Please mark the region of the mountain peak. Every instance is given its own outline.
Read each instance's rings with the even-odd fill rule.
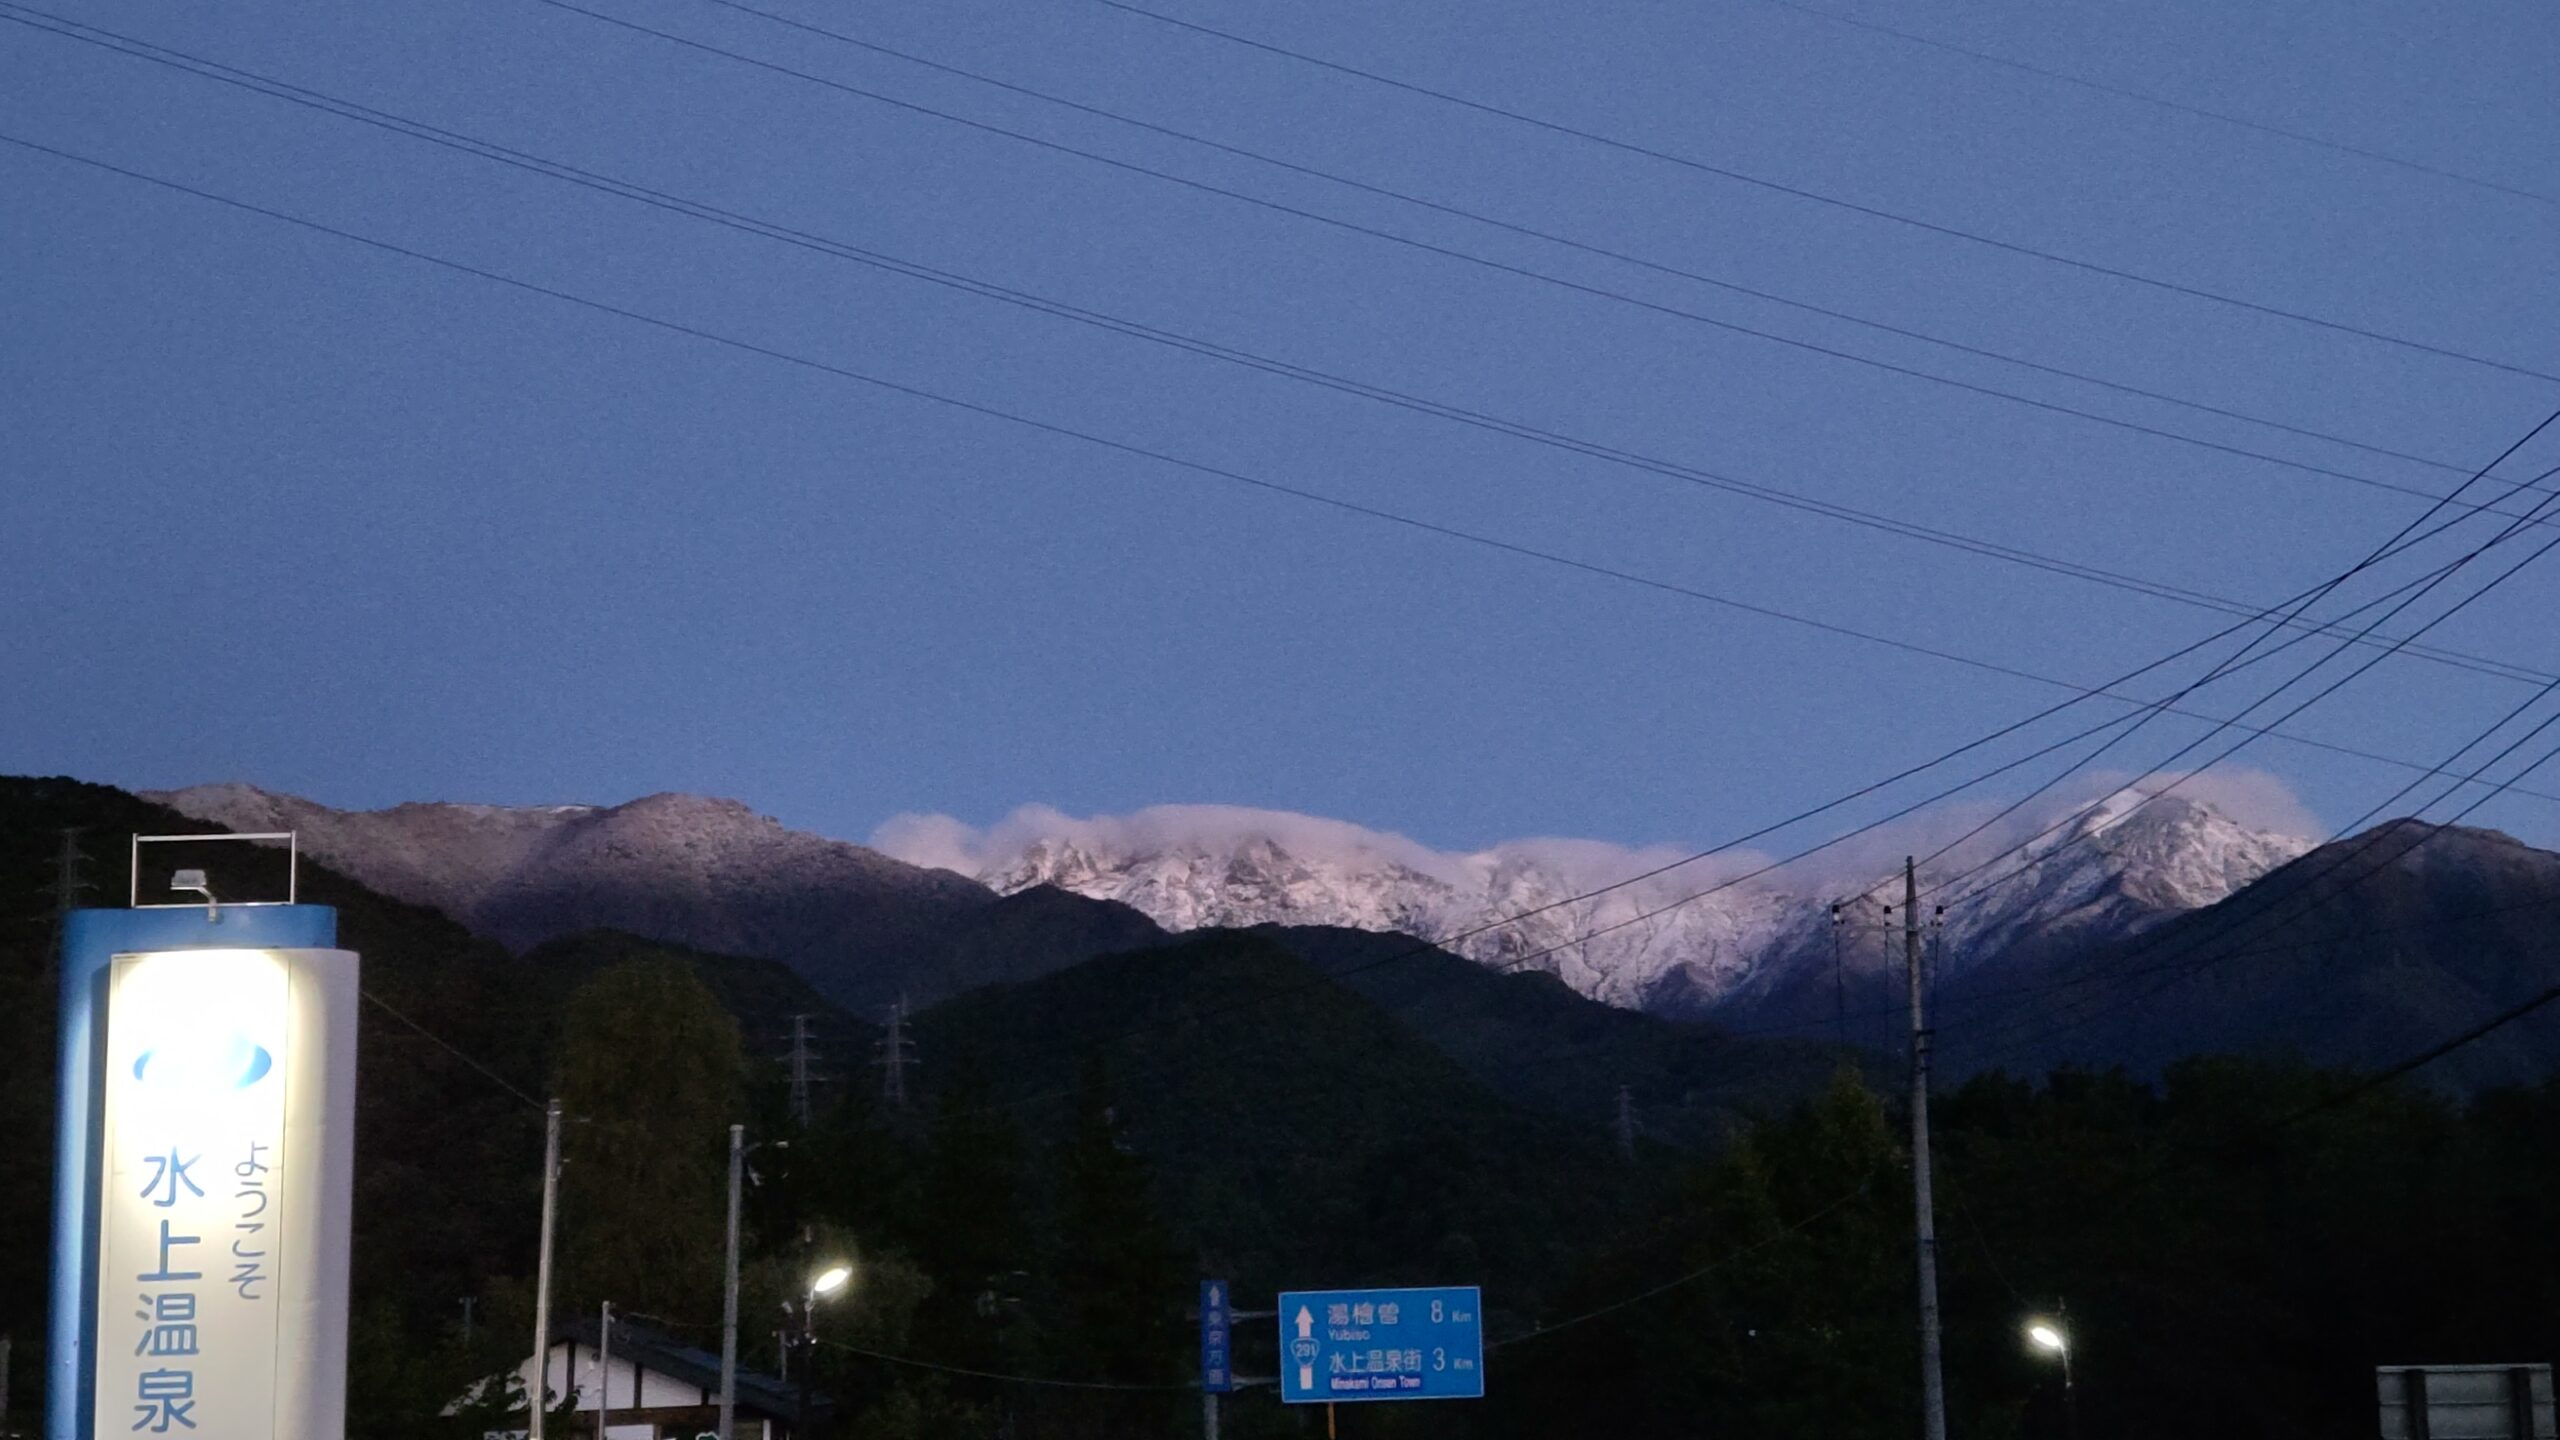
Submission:
[[[943,905],[980,905],[994,898],[982,887],[944,872],[920,869],[856,845],[794,830],[736,800],[675,792],[659,792],[613,806],[569,804],[522,806],[417,801],[371,811],[342,810],[295,796],[232,782],[153,794],[147,797],[190,816],[235,830],[294,829],[305,853],[382,893],[436,909],[519,950],[584,928],[620,928],[650,939],[721,952],[769,954],[805,945],[827,915],[895,893]]]
[[[1265,924],[1400,932],[1445,945],[1487,965],[1551,972],[1587,996],[1634,1007],[1677,992],[1685,1008],[1770,983],[1771,973],[1831,956],[1829,896],[1737,876],[1753,859],[1673,865],[1679,854],[1581,841],[1520,840],[1466,853],[1436,852],[1407,838],[1321,817],[1213,806],[1162,806],[1125,816],[1074,817],[1031,806],[982,835],[948,821],[902,821],[883,828],[883,846],[898,854],[901,836],[929,836],[937,854],[1002,894],[1041,884],[1130,905],[1170,930]],[[1968,958],[2036,934],[2101,927],[2129,930],[2219,899],[2308,847],[2303,842],[2246,828],[2195,798],[2123,790],[2065,812],[2012,857],[1987,867],[1949,916],[1948,942]]]

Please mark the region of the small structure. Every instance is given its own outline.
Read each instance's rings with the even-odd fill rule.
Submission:
[[[2560,1426],[2556,1426],[2552,1367],[2548,1365],[2383,1366],[2376,1368],[2381,1440],[2560,1440]]]
[[[529,1356],[514,1374],[526,1393],[548,1392],[552,1405],[574,1396],[576,1414],[548,1425],[553,1440],[595,1440],[599,1398],[608,1424],[602,1440],[696,1440],[717,1434],[720,1361],[717,1355],[681,1343],[644,1325],[614,1320],[608,1361],[595,1320],[590,1317],[555,1324],[553,1342],[539,1361]],[[741,1369],[735,1383],[735,1440],[798,1440],[792,1429],[799,1398],[795,1386],[775,1377]],[[812,1429],[825,1426],[833,1414],[833,1401],[814,1391],[809,1398]],[[484,1440],[523,1440],[524,1430],[489,1431]]]

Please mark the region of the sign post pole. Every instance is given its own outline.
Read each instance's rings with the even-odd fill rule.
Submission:
[[[1233,1389],[1231,1346],[1233,1318],[1231,1287],[1221,1279],[1201,1282],[1198,1309],[1200,1332],[1200,1381],[1203,1405],[1203,1432],[1208,1440],[1218,1440],[1221,1395]]]

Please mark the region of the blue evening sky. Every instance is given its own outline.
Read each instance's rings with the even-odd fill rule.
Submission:
[[[1997,0],[1836,1],[1873,22],[2412,162],[2393,164],[2005,69],[1758,0],[1147,1],[1184,18],[1863,204],[2503,363],[2505,370],[2153,289],[1739,184],[1079,0],[753,4],[956,68],[1666,266],[2417,458],[2365,451],[1901,339],[1285,170],[695,0],[576,0],[577,5],[804,74],[1587,287],[1555,285],[1022,142],[531,0],[43,4],[56,15],[847,245],[1621,450],[2165,585],[2265,604],[2349,564],[2425,507],[2413,495],[2082,420],[1714,328],[1673,309],[2393,485],[2442,493],[2560,404],[2560,329],[2560,205],[2414,167],[2560,196],[2559,10],[2526,0],[2447,7],[2351,0],[2093,6]],[[2057,690],[1349,513],[538,296],[22,148],[0,144],[0,767],[148,787],[237,778],[335,803],[616,801],[663,788],[733,795],[795,824],[855,839],[904,810],[988,822],[1031,800],[1081,813],[1200,801],[1312,811],[1459,848],[1527,834],[1712,843],[2045,707]],[[1325,390],[631,203],[29,28],[0,22],[0,133],[765,348],[1515,545],[2050,677],[2093,684],[2227,623],[2213,612],[1991,560]],[[2529,682],[2402,656],[2287,725],[2324,743],[2434,762],[2533,691]],[[2559,557],[2427,637],[2531,672],[2560,671]],[[2243,753],[2340,825],[2409,778],[2386,764],[2269,739]],[[2551,844],[2560,803],[2507,795],[2472,816]],[[2301,646],[2193,701],[2235,709],[2315,650]],[[2198,733],[2163,721],[2102,762],[2140,770]]]

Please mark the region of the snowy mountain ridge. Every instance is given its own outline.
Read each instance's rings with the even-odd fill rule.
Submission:
[[[1779,983],[1808,964],[1831,965],[1835,900],[1857,928],[1872,931],[1875,907],[1899,897],[1899,882],[1872,876],[1833,888],[1752,873],[1767,862],[1738,853],[1685,864],[1677,851],[1628,851],[1587,842],[1521,841],[1461,855],[1433,851],[1403,837],[1281,812],[1178,806],[1082,820],[1032,806],[984,835],[941,817],[904,817],[883,827],[873,843],[910,862],[958,870],[1005,894],[1043,884],[1132,906],[1169,930],[1269,923],[1412,933],[1492,966],[1547,970],[1584,995],[1620,1006],[1698,1011]],[[2128,934],[2221,899],[2312,847],[2302,838],[2244,826],[2212,806],[2173,792],[2148,798],[2129,789],[2008,819],[1922,871],[1924,904],[1946,904],[1943,963],[1958,970],[2031,937]]]
[[[1544,970],[1593,1000],[1677,1014],[1709,1014],[1842,965],[1864,971],[1899,963],[1877,909],[1900,895],[1886,850],[1927,852],[1960,829],[1961,813],[1919,818],[1810,875],[1743,851],[1696,860],[1674,849],[1529,839],[1459,854],[1341,821],[1275,811],[1180,805],[1083,820],[1031,806],[984,833],[943,817],[901,817],[881,827],[870,848],[793,830],[732,800],[662,793],[616,806],[423,804],[350,812],[244,785],[210,785],[152,796],[190,816],[241,830],[297,830],[308,854],[389,895],[436,908],[517,949],[585,928],[610,927],[717,951],[785,957],[862,936],[926,956],[959,914],[1041,886],[1126,905],[1169,932],[1277,923],[1411,934],[1493,967]],[[1941,973],[1957,974],[2030,938],[2114,938],[2221,899],[2309,848],[2309,841],[2248,826],[2187,795],[2118,792],[2005,817],[1923,868],[1924,904],[1946,904]]]
[[[385,895],[440,910],[468,927],[519,950],[580,929],[609,927],[718,952],[779,956],[823,940],[830,931],[855,923],[904,927],[923,915],[975,908],[995,898],[986,889],[953,874],[908,866],[865,847],[793,830],[737,801],[673,793],[651,795],[616,806],[411,803],[373,811],[348,811],[242,784],[215,784],[145,796],[191,817],[241,831],[296,831],[302,851]]]

